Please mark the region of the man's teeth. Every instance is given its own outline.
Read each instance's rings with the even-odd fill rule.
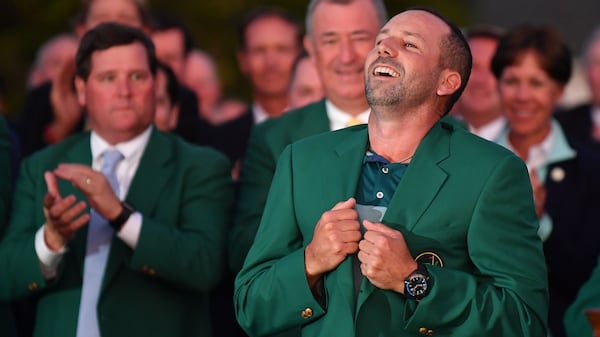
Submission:
[[[399,73],[390,68],[386,67],[379,66],[374,69],[374,74],[377,75],[387,76],[394,77],[399,77],[400,75]]]

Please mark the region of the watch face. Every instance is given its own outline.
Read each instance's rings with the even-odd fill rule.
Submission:
[[[423,295],[427,293],[428,288],[428,284],[427,277],[421,274],[412,274],[406,282],[406,290],[410,296],[418,298],[418,297]]]

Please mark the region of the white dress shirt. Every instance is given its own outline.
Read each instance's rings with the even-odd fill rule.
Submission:
[[[333,131],[347,127],[348,123],[351,119],[357,119],[366,124],[368,120],[371,109],[369,108],[356,116],[353,116],[345,112],[336,106],[328,99],[325,102],[327,115],[330,122],[330,130]]]
[[[141,134],[129,141],[117,144],[115,147],[124,155],[124,159],[119,164],[117,168],[117,176],[119,183],[121,193],[118,197],[123,200],[127,194],[129,187],[134,176],[145,148],[148,142],[151,133],[152,127],[150,127]],[[44,239],[44,235],[45,225],[40,228],[36,234],[35,243],[35,249],[40,262],[43,275],[48,279],[55,277],[57,267],[68,248],[64,247],[57,252],[52,251],[47,245]],[[133,249],[137,246],[137,242],[141,228],[142,220],[142,215],[136,211],[128,220],[117,234],[117,236]],[[93,161],[91,166],[95,170],[100,171],[102,164],[102,154],[111,146],[93,131],[90,138],[90,143]]]
[[[103,153],[109,149],[116,148],[125,157],[118,164],[116,171],[120,194],[118,196],[120,200],[124,200],[139,164],[143,153],[147,145],[153,128],[150,127],[132,140],[111,146],[97,134],[92,132],[90,142],[92,158],[92,168],[97,171],[101,169],[103,162]],[[91,253],[87,253],[84,261],[84,274],[88,269],[94,271],[93,280],[90,284],[83,285],[81,299],[77,336],[99,336],[96,308],[103,276],[110,249],[110,243]],[[57,267],[67,251],[67,247],[63,247],[57,252],[50,250],[44,239],[45,224],[37,231],[35,239],[35,249],[40,262],[41,272],[47,280],[56,276]],[[134,212],[116,235],[130,247],[135,250],[139,237],[143,218],[139,212]]]

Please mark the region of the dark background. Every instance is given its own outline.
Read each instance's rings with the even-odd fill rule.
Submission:
[[[600,1],[596,0],[426,0],[419,1],[398,0],[385,0],[390,16],[412,5],[424,5],[434,7],[460,26],[466,26],[473,23],[490,23],[509,28],[514,25],[526,22],[552,24],[562,32],[573,49],[574,54],[578,54],[584,38],[596,25],[600,25]],[[79,0],[0,0],[0,75],[5,78],[8,89],[8,113],[16,116],[21,109],[27,73],[38,47],[49,38],[58,33],[71,31],[70,19],[75,15],[79,7]],[[235,27],[237,21],[245,11],[255,7],[273,5],[287,9],[303,20],[308,0],[154,0],[148,0],[149,7],[180,16],[191,29],[196,46],[213,54],[216,58],[226,94],[249,99],[249,88],[245,79],[240,75],[235,58]]]

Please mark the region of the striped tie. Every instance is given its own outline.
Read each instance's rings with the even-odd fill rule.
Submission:
[[[113,230],[108,223],[102,216],[92,209],[91,214],[88,231],[85,262],[84,263],[83,282],[77,330],[77,337],[98,337],[100,336],[96,309],[101,287],[109,251],[113,234]],[[101,171],[105,176],[118,198],[119,196],[119,186],[116,173],[116,169],[119,163],[124,157],[117,149],[111,149],[106,151],[103,155],[103,163]]]

